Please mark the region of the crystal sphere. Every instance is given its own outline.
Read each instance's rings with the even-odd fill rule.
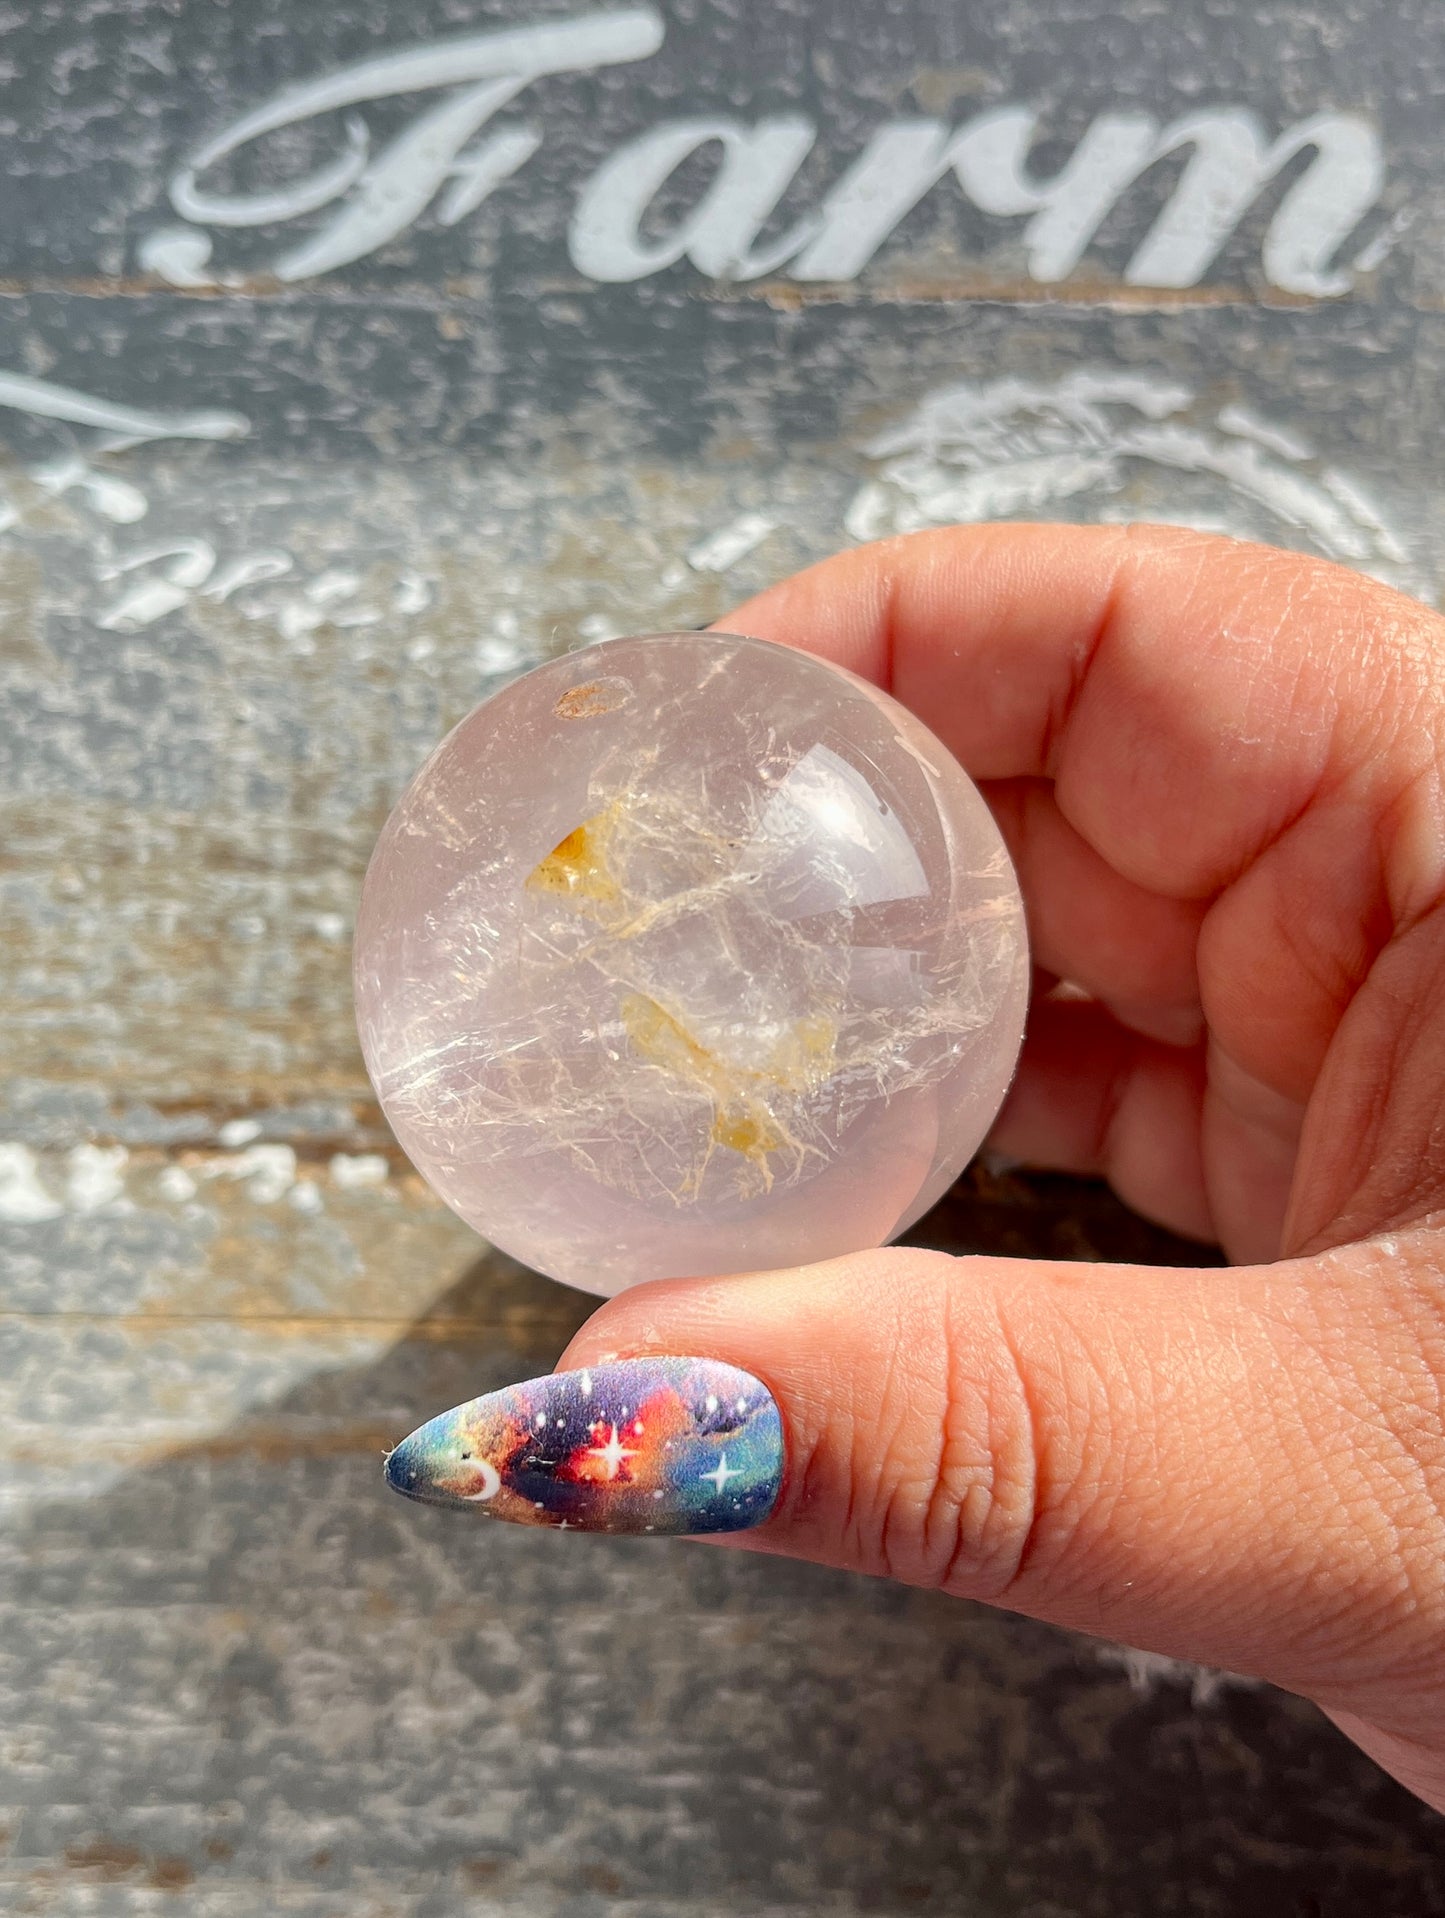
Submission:
[[[1003,1100],[1021,1044],[1029,980],[1023,909],[1010,859],[982,797],[942,744],[898,702],[851,674],[792,648],[748,638],[692,632],[612,640],[547,663],[512,682],[464,718],[424,764],[386,824],[367,872],[354,946],[358,1026],[371,1081],[403,1148],[443,1199],[496,1246],[554,1278],[605,1295],[639,1280],[791,1266],[882,1244],[908,1227],[944,1192],[978,1147]]]

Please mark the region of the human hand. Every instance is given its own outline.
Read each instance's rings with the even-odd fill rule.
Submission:
[[[559,1361],[567,1369],[643,1354],[706,1355],[754,1373],[778,1399],[787,1440],[784,1489],[767,1523],[728,1542],[943,1589],[1139,1646],[1262,1676],[1314,1700],[1381,1765],[1445,1810],[1445,620],[1353,573],[1276,551],[1170,530],[1000,526],[923,534],[849,552],[777,587],[729,616],[726,627],[807,647],[889,687],[950,745],[991,802],[1020,873],[1039,978],[1019,1075],[992,1143],[1030,1163],[1104,1175],[1131,1206],[1179,1232],[1222,1243],[1235,1267],[1181,1271],[878,1250],[798,1271],[646,1284],[603,1305]],[[1083,986],[1092,1000],[1044,998],[1055,978]]]

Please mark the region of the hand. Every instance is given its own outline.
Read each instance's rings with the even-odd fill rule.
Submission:
[[[809,648],[888,686],[950,745],[991,801],[1020,873],[1040,979],[1018,1080],[993,1137],[1000,1150],[1038,1165],[1102,1173],[1130,1205],[1179,1232],[1222,1243],[1234,1268],[1179,1271],[878,1250],[799,1271],[644,1285],[604,1305],[560,1362],[578,1368],[617,1354],[701,1354],[747,1369],[774,1391],[788,1436],[785,1486],[771,1519],[730,1542],[931,1586],[1158,1651],[1260,1675],[1312,1699],[1400,1781],[1445,1810],[1445,620],[1353,573],[1275,551],[1170,530],[998,526],[924,534],[846,553],[760,596],[723,624]],[[1043,997],[1056,978],[1085,987],[1090,1000]]]

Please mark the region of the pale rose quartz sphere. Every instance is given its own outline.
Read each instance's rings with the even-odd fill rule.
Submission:
[[[546,1274],[602,1295],[651,1278],[783,1267],[887,1243],[935,1202],[975,1152],[1003,1100],[1021,1045],[1029,978],[1024,918],[1014,871],[984,800],[942,744],[900,704],[858,678],[799,651],[750,638],[681,633],[610,641],[540,666],[481,704],[433,752],[390,817],[368,868],[357,929],[354,974],[362,1049],[379,1099],[403,1147],[445,1201],[498,1247]]]

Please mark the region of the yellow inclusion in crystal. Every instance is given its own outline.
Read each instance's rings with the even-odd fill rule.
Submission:
[[[738,1153],[756,1165],[765,1164],[767,1154],[782,1149],[787,1142],[767,1118],[754,1111],[733,1110],[718,1113],[713,1122],[710,1135],[715,1143]]]
[[[615,814],[615,806],[582,823],[560,841],[535,867],[525,882],[527,891],[560,895],[594,917],[608,917],[624,904],[624,895],[608,861]]]
[[[767,1096],[770,1089],[790,1094],[806,1091],[826,1077],[832,1065],[836,1028],[831,1020],[818,1015],[800,1021],[774,1049],[761,1069],[735,1065],[707,1046],[653,998],[631,993],[621,999],[621,1017],[630,1041],[643,1056],[706,1093],[715,1107],[709,1141],[741,1155],[759,1174],[766,1191],[774,1181],[768,1155],[786,1150],[801,1155],[804,1149],[772,1112]]]
[[[776,1040],[758,1064],[740,1064],[703,1042],[681,1018],[650,996],[636,991],[623,994],[618,1010],[633,1051],[677,1080],[704,1094],[713,1108],[705,1155],[684,1180],[676,1197],[695,1198],[713,1152],[719,1147],[741,1156],[764,1192],[771,1188],[775,1175],[769,1157],[786,1152],[797,1163],[809,1152],[774,1108],[777,1101],[811,1091],[827,1079],[834,1067],[837,1036],[836,1021],[820,1013],[799,1019]],[[548,896],[602,927],[603,941],[628,941],[657,921],[670,902],[644,904],[631,898],[618,872],[619,829],[623,824],[627,795],[620,795],[605,808],[574,828],[537,865],[524,881],[527,891]]]

